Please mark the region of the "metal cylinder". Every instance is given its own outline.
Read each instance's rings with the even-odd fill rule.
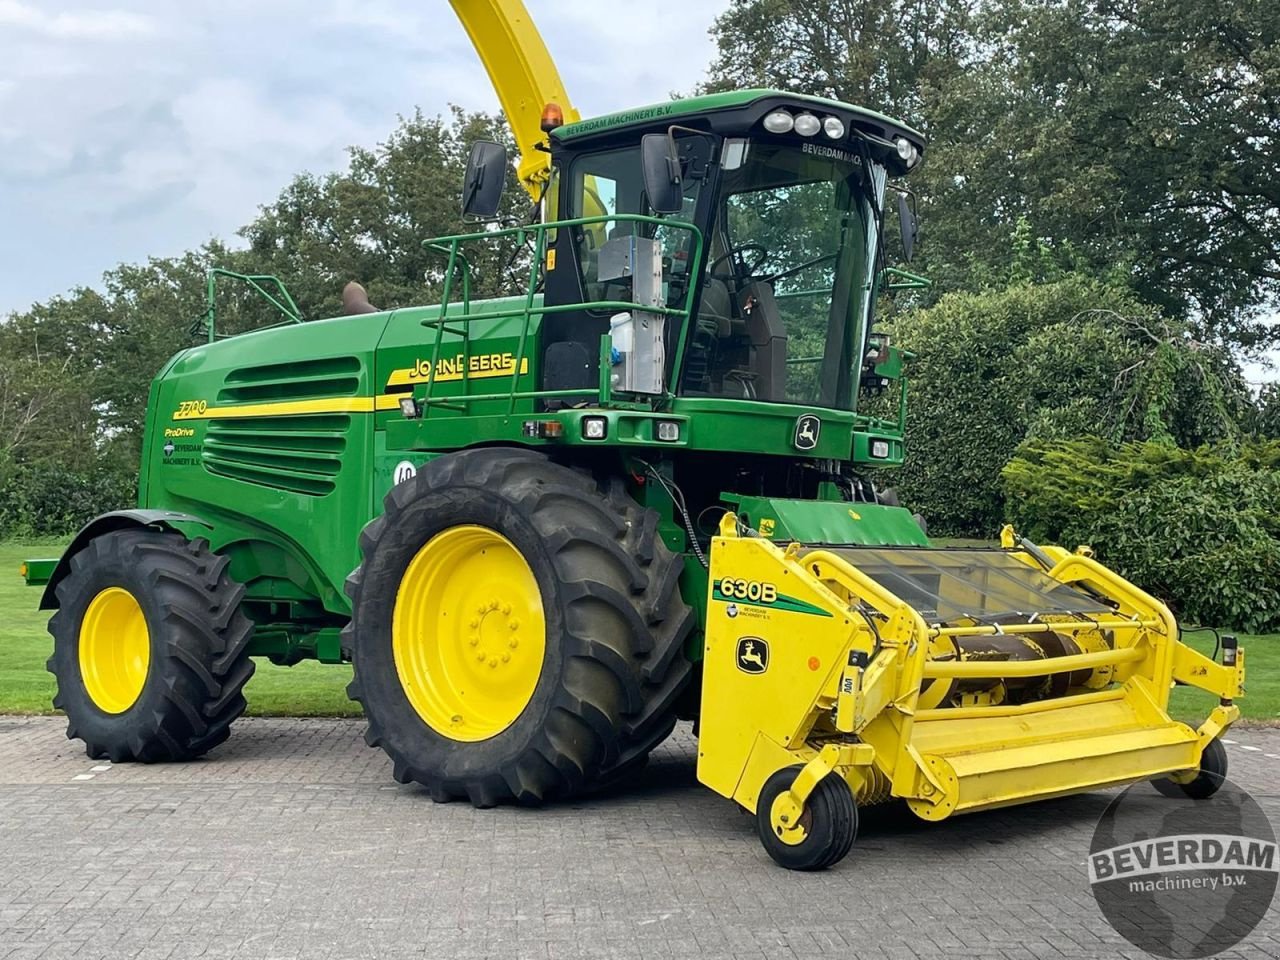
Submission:
[[[989,661],[994,663],[1025,662],[1075,655],[1084,652],[1072,637],[1047,630],[1042,633],[1028,634],[957,637],[954,641],[958,659],[963,662]],[[1072,672],[1028,677],[958,679],[951,694],[971,694],[985,692],[1003,684],[1007,703],[1022,703],[1064,695],[1071,687],[1084,685],[1093,671],[1086,669]]]

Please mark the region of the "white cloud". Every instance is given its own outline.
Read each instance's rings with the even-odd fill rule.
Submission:
[[[18,0],[0,0],[0,26],[29,31],[58,39],[93,40],[108,40],[148,36],[157,32],[157,22],[150,17],[124,10],[105,10],[89,9],[51,14]]]
[[[179,253],[213,236],[229,239],[299,171],[322,173],[344,167],[348,145],[373,145],[394,130],[397,115],[445,113],[452,102],[471,110],[497,110],[497,98],[470,42],[447,4],[410,0],[187,0],[177,9],[165,0],[0,0],[0,31],[6,39],[6,56],[0,59],[0,225],[0,315],[81,284],[93,285],[114,264]],[[673,27],[670,7],[659,17],[625,0],[600,0],[588,6],[579,0],[526,0],[578,106],[586,116],[664,99],[671,90],[689,90],[701,79],[712,50],[705,31],[727,0],[685,0]]]

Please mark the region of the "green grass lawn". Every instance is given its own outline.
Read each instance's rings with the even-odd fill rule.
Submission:
[[[59,542],[29,543],[0,542],[0,713],[52,713],[53,677],[44,668],[53,644],[45,628],[48,614],[37,610],[41,590],[27,587],[17,573],[23,559],[59,556],[62,546]],[[351,677],[350,665],[328,665],[307,661],[290,668],[278,667],[259,659],[255,674],[245,689],[251,715],[334,716],[359,716],[360,707],[346,697],[345,688]]]
[[[44,665],[51,651],[51,641],[44,627],[47,615],[37,610],[39,589],[26,587],[17,572],[23,558],[58,556],[60,544],[1,542],[0,547],[0,713],[51,713],[54,682]],[[277,667],[259,660],[256,672],[246,689],[250,715],[355,716],[360,713],[358,705],[348,700],[344,690],[352,674],[349,666],[305,662],[291,668]],[[1280,723],[1280,635],[1249,637],[1241,635],[1241,644],[1247,649],[1248,691],[1240,703],[1244,717],[1257,722]],[[1202,691],[1178,687],[1173,693],[1174,715],[1196,724],[1212,709],[1216,699]],[[1213,652],[1212,633],[1187,634],[1187,641],[1206,654]]]

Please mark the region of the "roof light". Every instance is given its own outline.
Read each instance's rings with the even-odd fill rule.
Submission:
[[[790,132],[794,125],[794,120],[791,114],[784,110],[777,110],[770,113],[764,118],[763,125],[768,132],[776,134],[784,134]]]
[[[795,132],[803,136],[810,137],[816,135],[821,128],[822,124],[817,117],[809,113],[802,113],[794,118],[794,126]]]
[[[907,168],[910,169],[914,167],[920,158],[920,154],[918,148],[912,143],[904,137],[898,137],[895,141],[896,150],[899,156],[904,162]]]
[[[560,105],[553,102],[548,102],[544,107],[542,113],[540,126],[542,131],[548,133],[565,124],[563,111]]]
[[[844,137],[846,130],[845,124],[838,117],[826,117],[823,122],[823,129],[827,137],[834,140],[838,140]]]

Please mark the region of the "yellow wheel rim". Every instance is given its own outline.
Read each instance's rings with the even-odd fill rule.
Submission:
[[[412,559],[398,588],[392,623],[393,656],[400,682],[412,707],[433,730],[456,741],[474,742],[495,736],[515,722],[531,699],[541,673],[546,648],[546,627],[539,586],[525,558],[509,540],[484,526],[457,526],[434,536]]]
[[[110,587],[97,594],[90,603],[81,622],[78,646],[80,672],[87,694],[98,708],[109,714],[123,713],[136,703],[145,685],[150,665],[150,638],[145,616],[138,602],[131,593],[121,587]]]
[[[773,800],[770,811],[770,819],[775,835],[787,846],[798,846],[807,839],[812,821],[812,812],[807,803],[797,819],[794,815],[794,804],[789,802],[788,792],[784,792]],[[788,823],[781,820],[784,815],[788,816]]]

